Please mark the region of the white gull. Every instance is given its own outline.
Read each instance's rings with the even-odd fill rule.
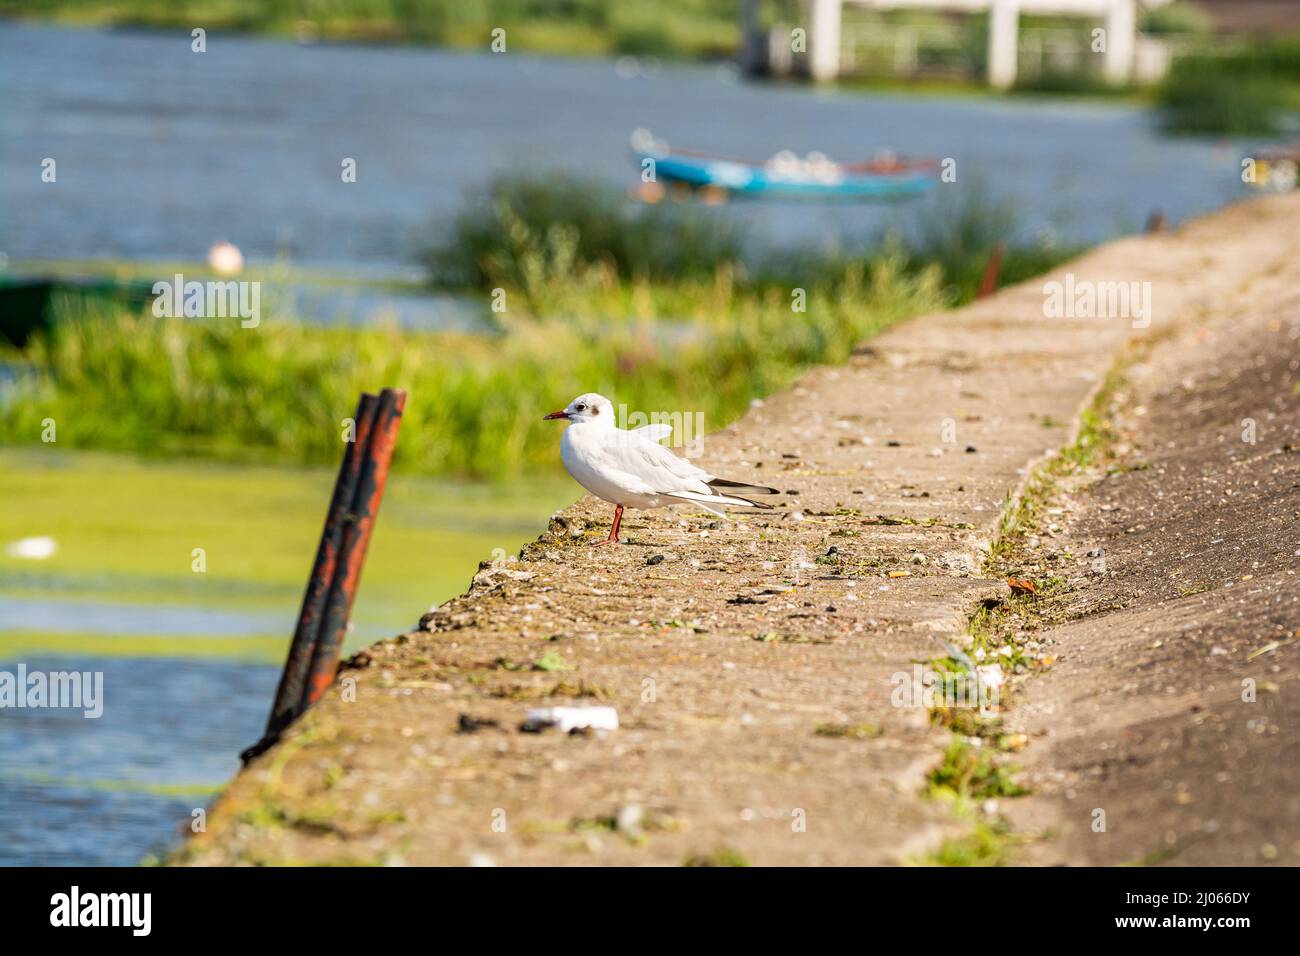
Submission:
[[[617,506],[609,537],[596,544],[618,544],[623,508],[649,509],[691,502],[714,514],[724,515],[723,506],[769,509],[773,506],[743,498],[740,494],[779,494],[776,489],[719,478],[693,465],[658,442],[672,433],[670,424],[652,424],[628,431],[617,427],[612,402],[597,393],[587,393],[574,399],[564,410],[550,413],[544,419],[562,419],[570,422],[561,439],[561,458],[570,475],[590,493]]]

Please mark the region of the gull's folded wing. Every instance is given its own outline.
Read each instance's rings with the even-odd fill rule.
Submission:
[[[598,468],[611,473],[611,478],[622,486],[642,493],[663,494],[685,491],[708,495],[711,491],[706,483],[712,476],[685,459],[679,457],[670,449],[646,438],[638,430],[619,433],[617,438],[600,448]]]
[[[671,436],[673,429],[672,424],[662,423],[653,423],[629,430],[630,433],[657,443]]]

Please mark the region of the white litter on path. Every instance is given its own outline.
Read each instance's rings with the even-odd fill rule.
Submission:
[[[980,683],[991,688],[1001,688],[1006,682],[1006,676],[1002,669],[1001,665],[996,663],[988,665],[978,666],[976,670]]]
[[[540,727],[554,727],[565,733],[575,729],[614,730],[618,729],[619,723],[616,709],[612,707],[552,707],[527,710],[526,725]]]

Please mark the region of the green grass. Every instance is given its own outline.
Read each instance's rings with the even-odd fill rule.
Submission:
[[[1184,847],[1176,845],[1159,847],[1146,853],[1137,859],[1118,863],[1119,867],[1149,867],[1161,865],[1175,858]]]
[[[198,24],[211,31],[236,31],[349,40],[433,44],[488,51],[494,28],[506,30],[506,51],[597,55],[630,54],[664,57],[705,57],[731,55],[739,43],[738,20],[732,0],[659,0],[653,6],[604,0],[429,0],[296,0],[292,3],[267,0],[0,0],[0,14],[80,24],[125,25],[191,29]]]
[[[1063,477],[1075,475],[1113,460],[1113,446],[1117,436],[1109,415],[1109,409],[1119,388],[1131,358],[1123,360],[1110,370],[1082,415],[1075,440],[1033,470],[1019,496],[1007,495],[996,538],[991,542],[986,564],[988,569],[1006,571],[1002,566],[1020,546],[1028,535],[1041,525],[1045,511]],[[1056,427],[1057,423],[1044,419],[1044,427]]]
[[[1165,127],[1172,132],[1194,134],[1235,135],[1274,135],[1278,130],[1279,115],[1285,102],[1284,95],[1275,83],[1263,77],[1225,75],[1214,60],[1189,60],[1179,62],[1160,91],[1160,104],[1164,112]]]
[[[499,174],[481,193],[471,195],[443,241],[433,248],[428,257],[432,278],[438,285],[456,288],[490,289],[497,287],[526,290],[541,274],[556,274],[572,267],[606,266],[618,275],[637,280],[705,280],[743,257],[741,226],[698,205],[671,203],[644,206],[629,202],[621,190],[599,181],[560,172]]]
[[[866,723],[848,724],[817,724],[814,730],[815,735],[824,737],[854,739],[870,739],[882,736],[885,729],[879,725]]]
[[[748,867],[752,865],[744,855],[730,848],[722,847],[710,853],[692,855],[685,860],[682,865],[686,867]]]
[[[1160,88],[1158,97],[1167,131],[1178,133],[1213,135],[1275,135],[1282,129],[1284,115],[1300,110],[1300,33],[1257,40],[1224,53],[1218,51],[1192,54],[1178,59]]]
[[[1177,34],[1190,35],[1206,35],[1213,31],[1214,23],[1211,15],[1187,0],[1179,0],[1166,6],[1149,9],[1141,13],[1140,28],[1142,32],[1152,35]]]
[[[1006,825],[1000,822],[988,823],[981,822],[975,825],[969,832],[958,837],[945,838],[937,850],[918,861],[919,865],[948,867],[1005,866],[1011,862],[1011,846],[1015,841]]]
[[[770,290],[833,288],[851,270],[869,271],[889,261],[912,278],[937,267],[947,300],[956,304],[974,298],[995,247],[1004,248],[999,284],[1007,285],[1038,275],[1079,251],[1015,242],[1019,209],[979,180],[967,183],[959,193],[940,193],[937,201],[910,210],[877,241],[857,249],[825,249],[821,244],[779,245],[712,209],[690,203],[636,204],[608,183],[556,172],[500,174],[483,192],[471,196],[445,236],[427,254],[433,284],[457,290],[512,289],[527,293],[538,281],[596,267],[633,282],[655,282],[665,293],[675,287],[689,299],[693,286],[726,271],[738,290],[758,294]]]
[[[929,797],[946,796],[964,799],[980,800],[990,798],[1023,796],[1027,791],[1014,782],[1009,769],[999,766],[991,747],[976,747],[960,737],[954,737],[940,765],[931,772],[926,792]]]
[[[599,391],[632,410],[701,413],[706,430],[717,430],[743,412],[751,400],[781,389],[812,364],[844,361],[856,343],[911,315],[942,305],[935,274],[904,275],[898,264],[884,259],[870,270],[849,269],[833,283],[809,289],[806,313],[792,313],[789,290],[743,288],[726,268],[707,279],[655,284],[621,279],[605,266],[540,268],[529,273],[522,288],[507,291],[506,329],[497,337],[410,332],[394,328],[319,328],[282,315],[266,315],[257,329],[243,329],[238,321],[157,318],[65,299],[52,336],[35,338],[21,358],[35,367],[0,411],[3,444],[40,446],[45,419],[56,421],[58,448],[105,449],[158,457],[183,455],[237,461],[333,464],[342,450],[343,421],[353,414],[358,393],[388,385],[409,391],[395,463],[396,470],[500,479],[558,467],[558,429],[541,416],[585,391]]]
[[[947,801],[955,817],[967,825],[967,831],[959,836],[944,839],[938,848],[920,858],[909,861],[915,865],[954,867],[977,866],[1001,866],[1010,864],[1012,847],[1023,840],[1012,833],[1010,825],[1002,818],[988,820],[979,818],[977,804],[987,799],[1019,797],[1029,792],[1013,781],[1010,771],[997,763],[991,736],[986,739],[985,746],[977,747],[955,733],[942,763],[931,772],[924,796]],[[989,721],[984,728],[990,735],[998,733],[996,722]]]
[[[571,666],[561,653],[550,651],[533,661],[531,667],[534,671],[553,672],[570,670]]]

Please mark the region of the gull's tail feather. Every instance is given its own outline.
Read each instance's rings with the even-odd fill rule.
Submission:
[[[717,493],[711,495],[689,491],[680,491],[663,494],[667,497],[699,504],[709,511],[716,514],[724,514],[720,506],[727,505],[738,507],[749,507],[768,510],[772,510],[772,505],[756,502],[745,498]]]
[[[719,494],[743,493],[750,494],[780,494],[779,490],[764,486],[760,486],[718,478],[713,478],[706,482],[711,488],[718,489]],[[719,489],[726,489],[725,492]]]

